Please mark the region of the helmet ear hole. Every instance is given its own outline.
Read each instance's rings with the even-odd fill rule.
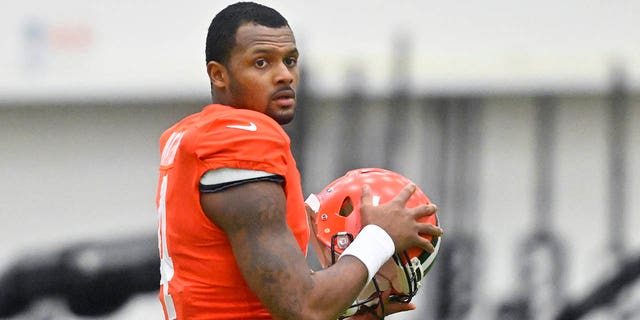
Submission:
[[[343,217],[348,217],[353,211],[353,204],[350,197],[347,197],[344,199],[339,212],[339,215]]]

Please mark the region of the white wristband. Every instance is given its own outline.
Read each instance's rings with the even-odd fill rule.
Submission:
[[[340,256],[351,255],[361,260],[368,270],[368,280],[371,280],[383,264],[389,260],[395,252],[395,246],[393,241],[386,231],[376,225],[366,225],[359,233],[355,239],[345,250]]]

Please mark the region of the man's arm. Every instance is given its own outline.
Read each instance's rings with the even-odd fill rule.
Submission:
[[[326,269],[313,273],[309,269],[304,256],[286,222],[286,199],[281,186],[277,183],[264,181],[245,184],[214,193],[202,193],[201,202],[204,211],[211,220],[226,231],[232,246],[235,257],[246,281],[275,319],[335,319],[353,302],[368,279],[367,267],[355,256],[344,256],[334,265]],[[423,239],[418,233],[439,235],[437,229],[415,222],[417,216],[434,213],[434,208],[409,209],[403,207],[413,190],[403,190],[405,199],[376,207],[364,206],[362,211],[370,211],[368,222],[380,224],[389,232],[398,251],[414,245],[425,246]],[[402,215],[406,216],[400,223],[392,222]]]

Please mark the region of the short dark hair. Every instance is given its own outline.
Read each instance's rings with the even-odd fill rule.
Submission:
[[[251,2],[238,2],[227,7],[218,13],[213,19],[209,27],[207,36],[205,52],[206,56],[206,62],[216,61],[224,65],[228,63],[231,51],[235,45],[237,31],[239,27],[247,23],[253,23],[272,28],[289,27],[287,20],[277,11],[269,7]]]

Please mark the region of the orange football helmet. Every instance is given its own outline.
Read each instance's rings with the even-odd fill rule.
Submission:
[[[377,168],[362,168],[349,171],[343,176],[333,181],[319,193],[308,198],[307,203],[313,212],[310,212],[312,229],[315,237],[311,237],[311,242],[323,268],[332,265],[358,234],[361,229],[360,206],[362,186],[367,183],[371,188],[374,205],[385,203],[393,199],[411,180],[395,172]],[[423,236],[430,240],[435,249],[432,254],[419,247],[410,248],[399,254],[395,254],[389,261],[385,263],[362,291],[355,302],[344,315],[351,315],[357,312],[360,307],[376,305],[383,291],[390,289],[392,301],[409,303],[420,287],[421,282],[432,266],[440,248],[440,237]],[[430,199],[425,194],[419,187],[407,202],[407,207],[411,208],[430,203]],[[439,225],[436,214],[420,218],[419,221]]]

